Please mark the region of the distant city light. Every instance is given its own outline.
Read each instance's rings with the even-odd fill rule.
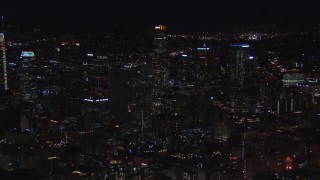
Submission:
[[[84,99],[84,101],[90,102],[94,102],[94,100],[90,99]]]
[[[33,51],[22,51],[21,56],[22,57],[35,57],[35,55]]]
[[[250,47],[250,45],[248,44],[230,44],[231,47],[244,47],[242,48]]]
[[[86,99],[88,98],[84,99],[84,101],[89,102],[103,102],[108,101],[108,98],[102,99],[95,99],[97,100],[91,99]]]
[[[97,99],[96,102],[101,102],[108,101],[107,97],[106,99]]]
[[[155,25],[155,30],[161,30],[162,31],[167,29],[167,27],[163,25],[157,25],[156,27]]]
[[[88,57],[93,57],[95,55],[91,54],[87,54]]]
[[[198,51],[206,51],[210,50],[210,48],[197,48]]]

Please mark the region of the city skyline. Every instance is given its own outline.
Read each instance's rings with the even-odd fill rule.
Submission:
[[[300,179],[320,179],[320,24],[319,2],[311,0],[307,2],[296,0],[289,2],[265,1],[255,2],[247,0],[239,1],[182,1],[174,0],[109,2],[100,0],[19,2],[14,0],[1,3],[0,14],[4,16],[3,27],[0,32],[0,180],[43,179],[135,180],[211,180],[222,179],[255,180]]]

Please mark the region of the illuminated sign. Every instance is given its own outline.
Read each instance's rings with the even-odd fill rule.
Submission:
[[[197,48],[197,50],[202,51],[207,51],[211,49],[209,48]]]
[[[94,100],[90,99],[84,99],[84,101],[91,102],[95,101]]]
[[[95,56],[92,54],[87,54],[87,56],[91,57]]]
[[[108,101],[108,98],[104,99],[95,99],[97,100],[91,99],[84,99],[84,101],[89,102],[103,102]]]
[[[246,48],[251,46],[248,44],[230,44],[231,47],[241,47]]]
[[[35,57],[35,56],[34,52],[30,51],[24,51],[21,53],[21,57]]]
[[[157,25],[156,27],[155,25],[155,30],[161,30],[162,31],[167,29],[167,27],[163,25]]]
[[[108,101],[108,99],[97,99],[96,102],[101,102]]]

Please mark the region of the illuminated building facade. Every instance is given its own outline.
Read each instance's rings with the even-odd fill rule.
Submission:
[[[208,48],[204,46],[205,47],[201,47],[197,48],[197,74],[196,72],[198,81],[201,84],[205,83],[205,81],[209,79],[208,66],[209,62],[208,55],[207,55],[210,48]]]
[[[81,64],[82,59],[83,61],[83,52],[81,46],[79,42],[69,41],[64,41],[66,42],[61,42],[59,49],[60,62],[63,66],[63,70],[65,71],[74,72],[80,70]]]
[[[38,91],[36,79],[36,64],[35,60],[36,58],[34,52],[30,51],[22,51],[18,65],[18,85],[20,93],[21,100],[20,103],[22,113],[20,117],[20,125],[21,129],[28,129],[31,127],[32,123],[32,116],[36,103],[36,102]]]
[[[84,73],[84,80],[87,82],[89,94],[97,96],[105,96],[107,95],[108,83],[108,72],[109,68],[108,61],[108,57],[106,56],[95,56],[92,54],[87,54],[87,57],[83,64],[85,72]]]
[[[65,41],[61,42],[59,48],[57,49],[59,57],[60,71],[61,80],[60,82],[61,90],[62,116],[65,117],[73,117],[81,115],[81,107],[83,103],[83,92],[84,88],[78,88],[82,86],[80,79],[83,77],[83,70],[82,61],[84,58],[84,54],[81,46],[79,42],[70,40]]]
[[[93,54],[87,54],[87,58],[83,63],[83,68],[84,70],[83,75],[86,89],[85,90],[85,97],[83,100],[83,109],[84,119],[88,128],[95,128],[100,127],[102,123],[106,122],[108,118],[108,105],[109,101],[107,91],[108,93],[108,74],[109,68],[108,61],[108,57],[104,56],[97,56]]]
[[[2,52],[2,57],[1,55],[2,64],[1,62],[2,67],[1,70],[2,68],[2,73],[1,73],[3,77],[1,79],[3,86],[4,90],[8,90],[9,89],[8,87],[7,72],[7,68],[6,51],[5,40],[4,33],[0,33],[0,49]]]
[[[103,125],[101,124],[106,121],[108,116],[108,111],[107,106],[108,108],[108,103],[109,99],[104,97],[92,97],[93,96],[83,99],[83,107],[84,115],[85,127],[89,129],[94,129],[99,128]]]
[[[152,113],[155,114],[160,114],[161,112],[161,108],[163,104],[163,100],[162,96],[164,95],[164,92],[167,87],[168,75],[168,61],[169,63],[167,49],[168,38],[166,34],[166,26],[160,25],[156,26],[155,27],[154,44],[154,48],[152,60],[153,75],[152,73],[153,79],[152,101]]]
[[[20,62],[18,73],[19,84],[21,96],[22,96],[22,101],[25,102],[34,102],[34,101],[37,96],[37,92],[36,77],[35,72],[36,74],[35,61],[35,56],[34,52],[30,51],[24,51],[21,53],[20,60],[19,64]]]
[[[175,82],[180,84],[178,85],[180,86],[184,86],[193,85],[197,83],[198,81],[197,77],[197,73],[199,69],[196,63],[196,62],[191,55],[185,53],[178,56],[180,57],[177,58],[176,69],[176,77]],[[173,64],[172,62],[171,66]]]
[[[257,63],[255,56],[251,56],[250,53],[249,44],[230,44],[231,50],[229,62],[229,71],[230,83],[229,87],[230,91],[229,98],[230,107],[234,110],[242,112],[253,112],[255,108],[257,101],[257,93],[255,90],[257,85],[256,80]]]
[[[248,48],[250,47],[249,44],[231,44],[230,47],[232,48],[231,57],[232,55],[230,65],[231,66],[230,71],[230,78],[231,82],[235,83],[234,85],[240,86],[240,88],[243,84],[245,74],[244,63],[245,61],[249,59],[249,57]]]
[[[283,86],[294,86],[300,83],[301,83],[305,82],[305,78],[304,74],[300,73],[287,73],[283,75],[283,80],[282,78]]]

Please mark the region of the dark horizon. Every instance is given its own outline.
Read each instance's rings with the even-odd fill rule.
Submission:
[[[72,1],[64,2],[60,0],[50,3],[46,3],[38,1],[28,2],[18,2],[14,0],[9,2],[5,2],[0,8],[0,15],[5,16],[6,24],[10,24],[19,25],[27,27],[38,27],[54,31],[74,31],[80,29],[84,31],[104,28],[115,24],[132,26],[137,27],[149,27],[158,24],[165,24],[169,26],[188,31],[208,31],[231,30],[234,28],[242,28],[246,29],[264,24],[268,26],[276,24],[285,27],[292,27],[290,26],[302,27],[307,25],[318,26],[319,24],[320,13],[317,9],[320,3],[316,1],[303,2],[298,0],[287,2],[266,1],[256,2],[245,1],[239,2],[230,1],[224,2],[203,1],[197,2],[186,1],[182,2],[177,1],[167,1],[167,0],[155,2],[142,1],[136,2],[125,1],[119,2],[107,2],[95,0],[89,2],[83,1]]]

